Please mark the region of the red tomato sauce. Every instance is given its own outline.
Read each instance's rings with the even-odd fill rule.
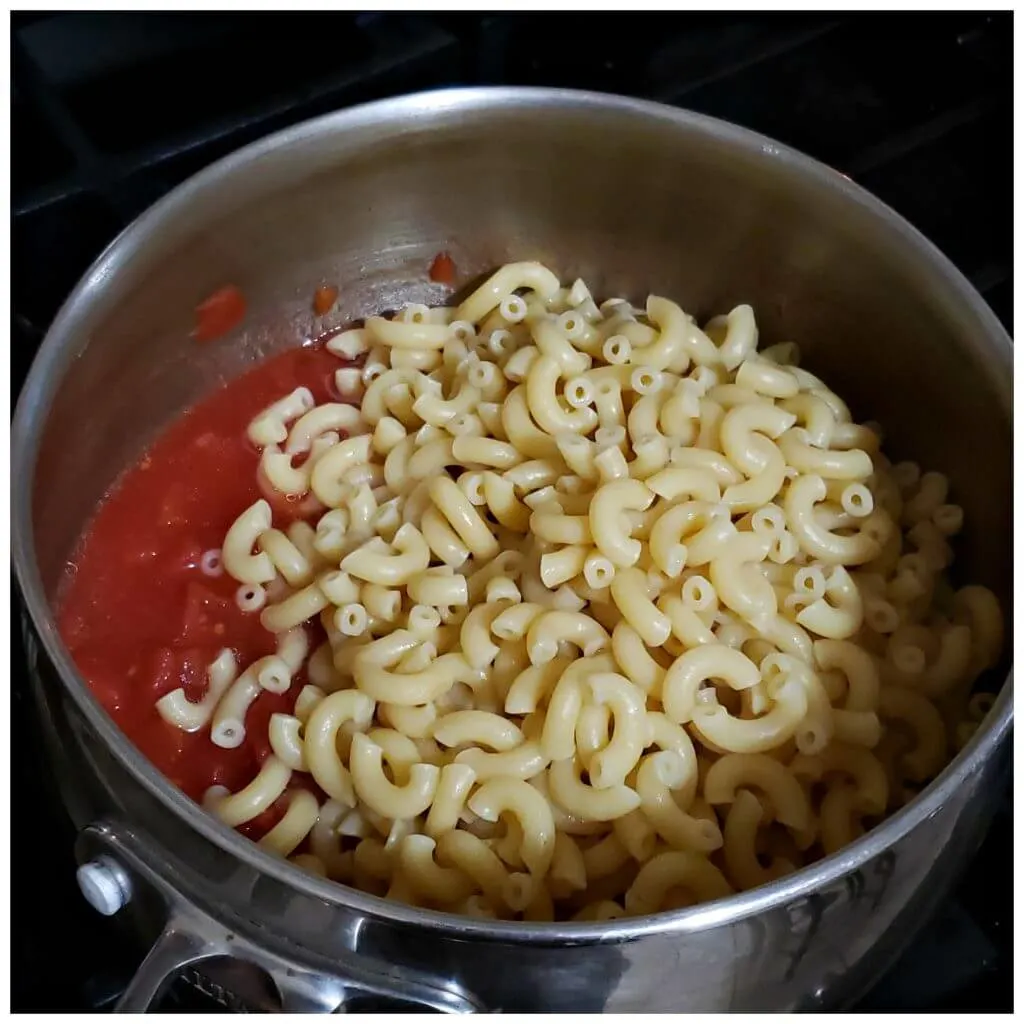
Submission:
[[[218,783],[234,791],[252,780],[269,751],[268,722],[273,712],[290,712],[306,677],[301,671],[286,694],[262,693],[248,711],[244,744],[228,751],[211,743],[208,728],[189,734],[163,721],[154,705],[159,698],[182,685],[189,699],[199,699],[206,688],[206,667],[224,646],[234,650],[240,673],[252,660],[275,651],[275,637],[260,625],[259,615],[242,613],[233,599],[239,584],[226,574],[210,578],[199,567],[203,551],[221,547],[226,531],[239,513],[263,496],[257,484],[258,451],[246,439],[246,427],[256,413],[300,385],[310,388],[317,402],[336,399],[332,374],[344,363],[320,346],[306,346],[276,356],[218,390],[178,418],[110,489],[78,544],[59,603],[59,630],[73,657],[102,705],[143,754],[189,796],[199,802],[208,787]],[[295,519],[301,509],[282,498],[275,503],[275,526]],[[265,831],[282,812],[275,807],[241,830],[251,835]],[[323,639],[318,625],[308,627],[314,645]]]

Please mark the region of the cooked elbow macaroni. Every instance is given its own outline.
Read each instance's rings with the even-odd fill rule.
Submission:
[[[878,427],[856,425],[843,401],[797,363],[796,345],[775,345],[759,354],[754,311],[743,305],[701,327],[673,302],[652,295],[643,311],[620,299],[597,306],[581,280],[567,288],[537,262],[504,266],[454,310],[413,306],[337,336],[327,347],[341,359],[364,358],[343,380],[364,389],[360,405],[315,402],[304,387],[285,395],[251,421],[247,438],[261,450],[262,484],[319,500],[316,521],[276,527],[267,500],[242,511],[227,533],[215,566],[241,584],[238,601],[277,636],[277,653],[240,670],[226,647],[209,666],[206,693],[194,701],[176,689],[156,705],[166,722],[229,747],[244,738],[247,713],[263,691],[295,694],[293,710],[270,717],[267,756],[258,774],[235,794],[211,789],[207,806],[229,825],[243,825],[277,804],[282,812],[260,845],[330,878],[435,909],[505,919],[599,920],[668,910],[760,885],[826,855],[870,828],[937,772],[977,728],[980,704],[967,702],[977,677],[999,660],[1003,643],[1002,612],[992,592],[974,585],[954,591],[945,578],[964,511],[949,502],[947,477],[883,458]],[[310,626],[328,638],[311,646]]]

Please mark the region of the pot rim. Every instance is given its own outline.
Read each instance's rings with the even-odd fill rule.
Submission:
[[[317,877],[269,853],[202,810],[149,762],[100,706],[61,641],[33,554],[32,479],[41,435],[81,310],[93,304],[109,279],[143,243],[199,195],[269,153],[317,136],[380,124],[394,125],[431,113],[476,112],[497,107],[606,111],[701,133],[751,157],[780,162],[799,179],[833,191],[889,228],[894,242],[909,250],[976,322],[979,342],[993,359],[1005,364],[1007,388],[1012,377],[1012,342],[992,311],[961,272],[928,240],[897,213],[841,173],[770,138],[721,120],[659,103],[600,93],[558,88],[485,86],[427,91],[363,104],[304,121],[245,146],[198,172],[147,209],[102,252],[60,308],[34,360],[18,401],[11,431],[12,479],[24,482],[12,494],[12,553],[21,595],[43,647],[79,711],[130,775],[179,819],[221,849],[306,896],[384,920],[455,937],[519,944],[626,940],[666,932],[691,933],[750,917],[807,895],[884,852],[947,802],[961,783],[992,757],[1012,725],[1012,666],[988,722],[923,792],[876,828],[838,852],[768,885],[682,910],[602,922],[523,922],[485,921],[408,906]]]

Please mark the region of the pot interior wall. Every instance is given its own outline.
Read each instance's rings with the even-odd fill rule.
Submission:
[[[270,352],[318,333],[309,308],[313,289],[325,280],[341,288],[338,322],[410,301],[438,302],[443,293],[425,277],[434,253],[449,249],[464,279],[512,259],[539,259],[566,278],[585,277],[596,295],[666,293],[700,317],[749,301],[758,315],[764,340],[798,340],[808,365],[848,400],[858,418],[882,422],[889,454],[949,473],[968,522],[959,560],[970,578],[1009,594],[1010,481],[1010,359],[993,348],[970,305],[900,229],[772,146],[739,145],[709,124],[564,98],[557,107],[535,98],[501,108],[434,96],[293,129],[287,144],[261,144],[256,157],[234,158],[173,195],[109,252],[55,332],[64,342],[63,354],[53,354],[50,382],[32,392],[46,420],[32,487],[36,552],[45,587],[52,601],[77,538],[109,486],[175,414]],[[243,328],[228,338],[201,346],[190,337],[196,304],[229,282],[243,289],[250,308]]]

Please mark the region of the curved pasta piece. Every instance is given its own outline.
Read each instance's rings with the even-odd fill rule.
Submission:
[[[586,868],[580,848],[574,839],[566,833],[560,831],[555,834],[554,849],[549,872],[550,886],[566,896],[572,893],[585,890],[587,886]]]
[[[522,289],[528,289],[544,300],[552,298],[560,290],[560,283],[556,275],[539,263],[529,261],[506,264],[481,285],[456,309],[454,319],[477,324],[500,304],[502,300]]]
[[[269,631],[276,633],[288,633],[323,611],[330,603],[329,599],[318,583],[314,582],[291,594],[279,602],[264,607],[260,614],[260,624]]]
[[[485,842],[469,832],[462,830],[452,830],[441,835],[437,841],[437,858],[443,864],[448,863],[456,867],[473,880],[492,904],[499,907],[507,906],[506,899],[509,887],[509,873],[502,861]]]
[[[448,399],[442,397],[440,389],[421,392],[412,405],[412,411],[419,419],[432,426],[450,428],[457,420],[470,414],[479,405],[482,395],[480,390],[467,380],[462,380],[457,393]],[[455,439],[441,438],[436,439],[443,443],[445,452],[454,458]],[[409,470],[419,477],[423,470],[417,472],[411,465]]]
[[[737,369],[735,380],[737,386],[749,389],[758,395],[777,400],[791,398],[799,393],[799,384],[793,374],[778,364],[759,355],[751,354]]]
[[[670,316],[675,322],[681,318],[686,322],[687,335],[686,350],[693,363],[700,367],[712,366],[723,361],[723,353],[732,357],[740,350],[734,345],[733,349],[718,348],[708,335],[697,326],[677,305],[666,300],[666,304],[663,308],[666,316],[661,322],[662,327],[666,324],[666,318]],[[749,311],[752,324],[753,313],[749,306],[737,307],[728,317],[732,318],[736,314],[737,323],[741,320],[745,323],[746,312]],[[756,327],[753,333],[753,343],[756,347]],[[736,331],[742,331],[738,325]]]
[[[340,441],[340,435],[334,431],[316,435],[312,442],[312,448],[303,464],[297,468],[293,465],[294,454],[282,451],[277,445],[266,445],[261,454],[259,471],[261,485],[266,484],[279,493],[290,496],[303,496],[309,491],[312,470],[324,453]]]
[[[288,676],[287,669],[283,662],[275,656],[268,656],[253,663],[228,687],[214,709],[210,733],[211,741],[217,746],[227,749],[234,749],[241,745],[246,735],[245,721],[249,708],[266,687],[261,681],[261,674],[266,682]]]
[[[868,453],[858,448],[847,450],[823,449],[812,446],[805,430],[796,426],[781,436],[778,441],[779,448],[789,465],[793,466],[799,473],[816,475],[826,480],[863,481],[869,478],[874,470],[872,459]],[[834,438],[836,428],[832,428]]]
[[[756,571],[756,567],[766,556],[770,547],[770,541],[753,533],[739,534],[710,561],[709,578],[721,603],[741,617],[756,626],[774,617],[777,612],[777,598],[771,584]]]
[[[814,643],[814,657],[818,667],[825,671],[840,670],[846,680],[846,697],[843,705],[846,710],[856,712],[876,711],[878,705],[879,691],[879,674],[874,660],[868,651],[851,641],[822,639]]]
[[[626,815],[615,819],[612,823],[613,834],[617,835],[632,859],[641,864],[650,859],[658,848],[659,837],[653,826],[640,807]]]
[[[573,662],[565,670],[554,687],[550,696],[540,739],[540,746],[549,760],[556,761],[572,757],[575,751],[575,734],[576,724],[583,702],[583,685],[588,675],[603,672],[613,672],[615,668],[614,660],[608,655],[584,656]]]
[[[397,586],[405,584],[415,575],[425,570],[430,563],[430,550],[423,536],[415,526],[407,522],[397,532],[390,546],[373,545],[371,541],[346,556],[341,563],[341,570],[358,579],[384,586]],[[396,553],[389,553],[392,548]]]
[[[448,747],[470,744],[489,748],[498,752],[510,750],[524,742],[523,733],[517,725],[499,714],[478,710],[463,710],[445,714],[436,721],[433,730],[433,736],[442,745]]]
[[[408,779],[405,785],[397,785],[388,779],[383,770],[383,750],[367,736],[361,733],[353,735],[349,766],[352,784],[359,799],[378,814],[393,820],[405,820],[413,818],[427,810],[433,800],[438,783],[439,769],[434,765],[419,763],[410,766]]]
[[[789,770],[799,778],[820,781],[836,773],[852,783],[857,800],[857,806],[865,813],[880,815],[884,813],[889,801],[889,783],[885,768],[879,759],[868,750],[861,747],[834,742],[823,751],[815,755],[798,754],[790,761]]]
[[[204,806],[229,827],[236,827],[257,817],[272,806],[284,792],[291,777],[291,770],[272,755],[265,759],[254,779],[236,793],[224,795],[208,792],[204,800]]]
[[[383,761],[391,771],[394,781],[400,785],[405,785],[408,781],[412,765],[421,761],[420,747],[411,738],[393,729],[377,727],[370,730],[364,735],[381,748]]]
[[[285,440],[288,432],[286,424],[314,407],[315,401],[311,391],[305,387],[298,387],[260,412],[248,425],[247,435],[252,444],[259,448],[269,444],[279,444]]]
[[[590,522],[586,515],[569,515],[559,511],[549,511],[546,506],[542,511],[535,511],[531,514],[529,525],[530,532],[543,541],[558,544],[589,544],[593,542]]]
[[[624,513],[631,511],[643,512],[649,508],[655,499],[654,493],[640,480],[618,480],[603,485],[596,490],[591,500],[588,516],[590,531],[593,541],[602,554],[619,567],[627,567],[635,564],[641,555],[642,549],[640,542],[630,536],[627,530],[623,528]]]
[[[568,813],[583,820],[598,821],[610,821],[628,814],[640,806],[640,797],[637,792],[624,784],[601,789],[596,789],[581,782],[580,767],[572,757],[552,762],[548,770],[548,784],[552,797]]]
[[[648,344],[632,347],[628,359],[630,365],[646,367],[655,371],[661,371],[671,366],[679,372],[684,372],[694,351],[700,348],[701,340],[691,337],[691,323],[678,305],[668,299],[653,295],[647,298],[646,309],[648,318],[660,329],[656,339]],[[711,358],[711,350],[705,347],[700,351],[705,358]]]
[[[638,762],[648,739],[648,724],[646,720],[646,696],[624,676],[614,673],[596,673],[587,677],[586,683],[595,704],[609,707],[614,725],[611,741],[589,758],[588,771],[591,786],[597,789],[604,789],[623,784]]]
[[[560,656],[550,661],[535,665],[531,665],[520,672],[511,683],[506,694],[504,708],[507,715],[527,715],[537,710],[541,703],[547,699],[564,672],[573,661],[572,657]]]
[[[591,367],[591,357],[575,348],[566,334],[559,326],[556,319],[547,314],[533,319],[530,323],[531,334],[539,352],[543,355],[556,361],[563,376],[569,379],[584,373]]]
[[[209,723],[219,702],[235,680],[237,673],[237,665],[233,651],[224,647],[207,667],[207,687],[201,699],[195,702],[188,700],[183,688],[179,687],[159,699],[156,703],[156,709],[164,720],[188,733],[197,731]]]
[[[705,856],[691,851],[669,851],[657,855],[643,865],[625,895],[624,904],[627,914],[640,916],[655,913],[668,908],[666,902],[673,890],[684,889],[690,895],[689,903],[706,902],[729,896],[734,891],[724,876]]]
[[[371,316],[365,320],[365,329],[374,341],[389,348],[404,350],[422,350],[441,349],[454,336],[450,325],[409,322],[390,320],[380,316]]]
[[[654,603],[648,595],[648,575],[633,566],[618,569],[612,579],[610,591],[613,600],[626,622],[636,631],[647,646],[655,648],[662,646],[672,633],[672,621]]]
[[[778,760],[764,753],[727,753],[711,764],[705,776],[703,794],[710,805],[731,804],[736,800],[738,791],[742,788],[756,789],[767,797],[774,819],[798,833],[807,833],[813,825],[813,812],[807,794],[793,773]]]
[[[303,772],[307,771],[302,733],[302,723],[297,716],[278,713],[271,715],[268,725],[268,737],[271,748],[275,755],[292,770]]]
[[[356,795],[348,769],[343,765],[337,749],[338,734],[342,727],[351,722],[358,729],[365,729],[371,722],[375,707],[374,701],[365,694],[355,690],[343,690],[329,695],[314,708],[305,726],[305,755],[309,770],[318,785],[337,803],[347,807],[355,807]]]
[[[773,857],[769,866],[765,867],[758,858],[757,843],[757,834],[761,824],[764,809],[754,794],[746,790],[740,790],[729,809],[723,830],[724,842],[723,854],[727,872],[739,890],[750,889],[776,880],[796,870],[796,865],[783,857]]]
[[[348,435],[363,433],[367,429],[359,408],[346,403],[324,403],[312,408],[292,424],[285,447],[285,452],[290,455],[311,450],[316,439],[329,432],[343,432]]]
[[[681,446],[673,449],[670,455],[670,464],[674,467],[704,470],[712,474],[720,487],[727,487],[741,483],[744,477],[734,465],[721,452],[695,447]]]
[[[523,384],[516,387],[506,396],[501,412],[503,428],[509,440],[529,461],[505,471],[505,477],[515,482],[530,477],[536,480],[539,469],[535,462],[556,466],[561,465],[561,458],[553,436],[539,427],[534,421],[528,399],[527,386]],[[551,470],[554,475],[558,470]]]
[[[424,830],[427,835],[436,840],[446,832],[457,827],[471,789],[477,780],[477,774],[470,765],[458,763],[450,763],[441,766],[436,791],[424,825]]]
[[[879,716],[884,719],[893,719],[905,723],[914,734],[914,747],[902,757],[902,762],[910,778],[916,782],[925,781],[940,770],[946,757],[947,741],[945,726],[940,713],[932,702],[924,695],[903,687],[887,686],[880,691],[878,710]]]
[[[814,506],[825,499],[827,492],[825,481],[819,476],[805,475],[792,479],[783,501],[789,527],[802,549],[812,557],[828,564],[860,565],[871,561],[881,553],[883,545],[894,528],[885,510],[877,509],[869,516],[859,521],[857,532],[849,536],[842,536],[822,527],[815,518]]]
[[[612,721],[610,709],[606,704],[584,704],[581,708],[575,725],[575,741],[577,753],[589,773],[591,757],[609,744]]]
[[[321,502],[330,508],[336,508],[343,504],[349,486],[343,478],[348,471],[370,461],[372,436],[368,434],[360,434],[341,441],[331,447],[316,461],[309,478],[310,489]]]
[[[614,831],[610,833],[593,845],[585,848],[581,851],[587,878],[588,885],[613,875],[629,862],[629,854]]]
[[[458,486],[451,478],[442,475],[435,478],[429,485],[429,494],[432,501],[475,558],[483,561],[488,560],[498,554],[500,546],[489,526]],[[401,533],[401,529],[396,536],[396,543]]]
[[[436,844],[434,839],[425,835],[414,834],[403,837],[397,848],[397,867],[419,895],[436,903],[453,903],[465,899],[472,894],[476,887],[476,882],[458,868],[445,868],[438,865],[434,857]]]
[[[722,450],[732,463],[750,478],[764,472],[768,467],[772,458],[774,446],[765,443],[764,438],[777,439],[791,428],[796,418],[780,406],[767,402],[757,401],[741,404],[727,410],[719,428]]]
[[[668,617],[672,626],[673,639],[686,648],[693,648],[717,643],[718,639],[693,608],[687,607],[682,599],[674,595],[662,595],[658,600],[658,606]]]
[[[313,564],[283,531],[269,528],[261,534],[258,540],[259,548],[271,558],[276,570],[290,587],[303,587],[311,581],[313,576]]]
[[[272,527],[271,507],[266,500],[260,499],[238,516],[229,529],[222,545],[222,563],[226,572],[240,583],[258,585],[272,581],[276,575],[276,570],[267,552],[253,552],[261,534]]]
[[[291,791],[286,812],[277,824],[260,839],[258,845],[283,857],[288,857],[306,838],[317,821],[320,809],[319,803],[314,795],[307,790],[297,789]]]
[[[341,881],[352,880],[353,856],[351,851],[342,853],[338,828],[344,818],[350,812],[350,807],[329,799],[320,808],[319,815],[309,834],[309,846],[311,852],[324,867],[327,877]]]
[[[675,750],[664,750],[646,756],[641,760],[635,787],[641,799],[641,810],[661,838],[674,849],[708,853],[722,846],[722,834],[716,822],[691,816],[676,803],[672,792],[691,793],[690,801],[697,783],[696,758],[690,766]]]
[[[864,619],[864,605],[857,585],[843,565],[836,565],[832,571],[826,583],[824,596],[814,601],[798,612],[795,620],[807,629],[821,636],[836,640],[843,640],[855,635],[860,629]]]
[[[352,671],[357,687],[376,701],[398,706],[417,706],[427,704],[439,698],[459,682],[470,683],[476,676],[461,654],[451,653],[441,655],[420,671],[402,671],[400,666],[393,671],[388,665],[395,665],[402,654],[397,654],[385,662],[380,662],[378,651],[388,649],[379,640],[359,649],[352,661]]]
[[[666,674],[662,686],[662,701],[666,714],[673,720],[681,724],[693,720],[698,704],[698,692],[704,683],[712,679],[722,679],[734,690],[747,689],[761,682],[761,674],[754,662],[740,652],[718,643],[703,645],[687,651],[676,660]]]
[[[1002,653],[1004,638],[1003,614],[998,600],[991,590],[982,586],[970,585],[961,588],[955,593],[952,600],[954,620],[959,624],[965,624],[971,627],[974,660],[979,670],[992,667],[997,664]]]
[[[862,812],[859,808],[857,795],[852,786],[840,784],[829,789],[821,803],[820,818],[821,845],[827,856],[847,846],[861,836],[865,831],[861,822]]]
[[[640,635],[624,618],[614,626],[611,638],[612,652],[621,671],[638,687],[646,693],[660,698],[662,684],[667,670],[653,656]]]
[[[597,621],[585,613],[559,610],[546,611],[534,618],[526,635],[528,655],[532,664],[543,664],[557,657],[560,643],[571,643],[579,648],[585,658],[590,657],[608,648],[610,641],[609,635]]]
[[[798,424],[804,431],[804,435],[808,443],[819,449],[825,449],[829,447],[836,424],[835,418],[829,405],[819,397],[808,392],[803,392],[780,401],[781,407],[795,416]]]
[[[589,405],[566,409],[561,403],[557,391],[557,386],[562,373],[559,363],[553,357],[542,355],[531,366],[524,384],[526,402],[531,417],[541,428],[553,437],[563,432],[583,434],[592,430],[598,425],[598,414]]]
[[[522,831],[522,844],[520,852],[523,862],[534,877],[540,879],[546,875],[554,855],[555,837],[555,823],[547,800],[533,787],[523,780],[508,778],[486,780],[468,800],[469,809],[486,821],[497,822],[503,814],[514,815]]]
[[[757,753],[779,746],[793,736],[807,715],[808,705],[807,689],[798,678],[786,678],[772,695],[772,706],[766,714],[754,719],[743,719],[730,715],[726,709],[717,704],[697,704],[693,717],[694,726],[700,734],[725,751]]]
[[[474,747],[456,754],[455,763],[467,765],[473,769],[476,774],[477,780],[481,782],[496,778],[509,777],[524,780],[532,779],[545,770],[551,760],[536,740],[529,740],[508,751],[491,753]]]
[[[645,479],[646,486],[658,496],[669,501],[673,501],[682,499],[707,502],[717,504],[721,497],[720,484],[712,472],[706,469],[688,468],[677,465],[673,465]]]

